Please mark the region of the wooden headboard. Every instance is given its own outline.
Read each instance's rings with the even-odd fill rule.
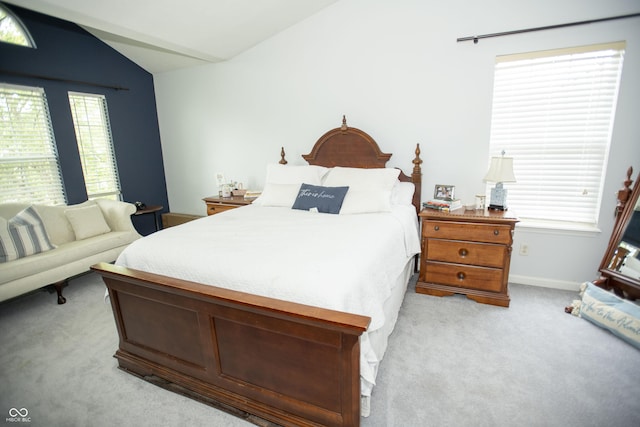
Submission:
[[[328,167],[384,168],[392,155],[381,151],[377,143],[371,136],[359,129],[347,126],[346,117],[343,116],[341,127],[330,130],[320,137],[313,147],[310,153],[302,156],[310,165],[316,165]],[[415,150],[415,157],[412,162],[414,166],[410,177],[400,170],[399,181],[411,182],[416,186],[412,204],[416,207],[416,213],[421,210],[420,201],[422,174],[421,169],[420,148],[418,143]],[[286,164],[284,149],[282,147],[280,164]]]

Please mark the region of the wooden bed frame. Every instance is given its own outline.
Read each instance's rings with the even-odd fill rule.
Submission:
[[[121,369],[161,386],[239,415],[246,413],[286,426],[358,426],[360,422],[360,336],[368,326],[371,318],[249,294],[102,263],[92,267],[103,279],[107,286],[119,336],[119,347],[115,355]],[[364,132],[347,126],[344,116],[342,126],[325,133],[316,143],[311,153],[302,157],[313,165],[374,168],[384,167],[391,154],[382,153],[374,140]],[[411,178],[401,172],[399,179],[415,183],[414,204],[419,211],[421,182],[420,151],[417,145]]]

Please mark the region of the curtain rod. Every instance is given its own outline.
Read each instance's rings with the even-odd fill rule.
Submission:
[[[479,39],[497,37],[522,33],[546,30],[581,25],[589,24],[607,21],[636,17],[640,16],[640,13],[635,13],[633,14],[623,15],[611,17],[590,20],[559,24],[525,29],[502,32],[457,38],[457,42],[469,41],[473,40],[474,44],[478,43]]]
[[[73,80],[41,75],[20,72],[16,72],[0,69],[0,74],[5,74],[23,77],[35,78],[44,80],[57,81],[67,83],[77,84],[104,88],[116,90],[117,91],[124,90],[128,91],[129,88],[89,82],[77,80]]]

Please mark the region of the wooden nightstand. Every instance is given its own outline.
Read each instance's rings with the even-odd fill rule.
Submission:
[[[448,212],[424,210],[419,214],[422,225],[420,273],[415,292],[438,296],[448,296],[456,293],[463,294],[477,302],[508,307],[510,302],[508,287],[508,279],[514,229],[518,219],[508,211],[467,211],[463,208]]]
[[[251,204],[254,199],[246,199],[242,196],[226,197],[213,196],[202,199],[206,203],[207,209],[207,215],[213,215],[227,210],[232,209]]]

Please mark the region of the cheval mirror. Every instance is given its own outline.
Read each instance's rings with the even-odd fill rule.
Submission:
[[[624,182],[624,187],[618,191],[618,203],[616,207],[616,220],[609,244],[599,268],[602,276],[593,283],[605,289],[611,290],[618,296],[631,300],[640,299],[640,203],[639,199],[640,187],[638,183],[640,175],[631,189],[633,168],[631,166],[627,171],[627,178]]]

